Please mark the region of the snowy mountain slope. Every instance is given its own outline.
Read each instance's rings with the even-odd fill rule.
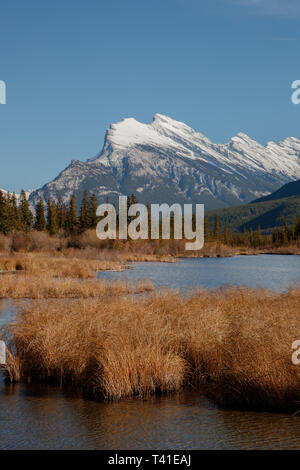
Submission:
[[[136,193],[139,202],[195,203],[200,202],[205,203],[207,209],[230,206],[245,203],[274,191],[287,182],[300,178],[300,139],[289,138],[279,143],[270,142],[264,147],[241,132],[225,144],[215,144],[202,134],[197,132],[185,124],[162,115],[156,114],[151,124],[140,123],[131,117],[110,126],[106,133],[103,149],[99,155],[85,162],[75,160],[52,181],[30,195],[30,201],[35,205],[40,195],[46,200],[49,196],[56,199],[61,196],[66,202],[74,192],[80,200],[84,189],[95,193],[100,201],[108,200],[117,202],[118,195]]]

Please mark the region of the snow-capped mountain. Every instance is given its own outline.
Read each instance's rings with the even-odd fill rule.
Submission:
[[[30,195],[31,204],[35,204],[41,195],[46,201],[48,197],[57,199],[60,195],[67,202],[74,192],[80,201],[84,189],[96,194],[100,202],[108,199],[116,203],[119,195],[136,194],[138,201],[145,203],[157,202],[204,203],[207,209],[242,204],[272,192],[289,181],[300,179],[300,139],[289,138],[279,143],[270,142],[264,147],[241,132],[225,144],[215,144],[202,134],[197,132],[187,125],[157,113],[151,124],[141,123],[130,117],[110,126],[106,133],[103,149],[96,157],[85,162],[75,160],[52,181]]]

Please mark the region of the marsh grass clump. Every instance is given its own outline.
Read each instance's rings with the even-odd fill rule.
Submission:
[[[64,303],[55,301],[28,307],[20,313],[17,322],[12,325],[13,339],[10,346],[20,365],[21,380],[34,380],[61,383],[68,387],[82,388],[84,394],[92,397],[114,399],[132,395],[140,396],[159,391],[164,392],[176,390],[181,387],[186,365],[184,359],[166,348],[156,330],[140,331],[132,320],[136,313],[140,316],[139,303],[129,299],[123,301],[115,300],[97,302],[90,300]]]
[[[88,279],[80,280],[72,278],[54,278],[45,276],[41,277],[24,274],[14,275],[16,274],[8,274],[1,277],[0,288],[0,298],[6,298],[21,299],[25,298],[32,299],[52,299],[75,298],[94,298],[106,296],[113,296],[146,292],[153,290],[153,284],[149,281],[141,281],[136,284],[126,281],[116,280],[109,282],[105,280]]]
[[[153,293],[150,297],[135,298],[131,297],[108,297],[65,302],[59,300],[29,304],[11,326],[11,349],[19,366],[20,380],[49,381],[82,390],[83,394],[96,398],[117,399],[129,396],[143,396],[153,393],[167,393],[191,386],[196,387],[222,406],[239,407],[253,409],[294,411],[300,409],[300,368],[291,363],[292,343],[300,337],[300,290],[296,289],[280,294],[268,291],[243,288],[228,288],[214,291],[200,290],[185,296],[173,291]]]
[[[18,255],[7,257],[0,257],[0,270],[5,271],[22,271],[28,274],[51,277],[69,277],[81,279],[96,277],[97,271],[104,270],[113,270],[120,271],[125,268],[125,264],[116,261],[112,261],[95,259],[72,258],[61,256],[52,256],[27,254],[22,256]]]

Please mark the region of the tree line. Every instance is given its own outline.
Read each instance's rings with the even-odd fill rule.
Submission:
[[[256,231],[252,228],[244,228],[242,232],[230,232],[227,225],[221,231],[219,218],[217,215],[211,228],[207,217],[204,218],[204,237],[205,241],[211,241],[221,243],[232,246],[243,246],[253,248],[262,247],[271,245],[282,246],[291,244],[300,243],[300,217],[296,217],[295,223],[289,226],[285,217],[284,228],[276,227],[268,234],[263,234],[260,225],[258,225]]]
[[[54,235],[60,231],[64,231],[67,234],[82,232],[88,229],[95,228],[98,220],[96,214],[98,203],[97,197],[93,194],[90,198],[87,191],[85,190],[81,201],[79,215],[77,212],[77,206],[76,197],[74,194],[66,205],[60,196],[57,202],[49,197],[46,206],[41,196],[36,206],[35,216],[31,210],[24,190],[22,190],[18,201],[15,194],[4,193],[0,190],[0,232],[6,236],[13,231],[17,231],[28,232],[32,230],[43,231],[47,231],[50,235]]]
[[[24,189],[17,200],[16,194],[5,193],[0,190],[0,233],[7,235],[14,231],[28,232],[32,230],[47,231],[51,236],[63,231],[67,235],[84,232],[89,229],[95,229],[99,220],[96,214],[99,203],[95,194],[89,195],[85,189],[78,211],[76,198],[73,194],[68,203],[64,203],[61,197],[56,201],[50,197],[45,205],[41,196],[36,206],[35,215],[31,211]],[[275,229],[269,234],[262,234],[260,226],[255,230],[245,228],[242,233],[230,232],[227,226],[221,229],[219,217],[215,216],[214,224],[210,224],[207,217],[204,218],[204,236],[205,242],[215,242],[230,246],[261,247],[272,244],[278,246],[292,244],[300,241],[300,218],[297,218],[293,226],[288,226],[286,218],[284,227]],[[128,199],[128,207],[138,201],[133,193]],[[173,217],[171,217],[171,239],[173,234],[172,225]],[[133,217],[129,217],[129,222]]]

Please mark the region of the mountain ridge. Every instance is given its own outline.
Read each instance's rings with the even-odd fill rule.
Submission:
[[[241,232],[245,229],[249,229],[256,230],[259,225],[264,232],[269,232],[275,228],[283,228],[285,224],[292,225],[300,215],[300,180],[286,184],[273,193],[263,198],[257,199],[249,204],[220,210],[210,211],[206,213],[209,223],[213,225],[216,215],[219,218],[220,226],[224,229],[226,225],[230,231],[237,232]]]
[[[216,216],[217,216],[222,230],[227,226],[229,231],[241,233],[244,229],[257,231],[258,225],[261,229],[262,233],[269,233],[275,228],[283,228],[286,221],[289,226],[293,225],[300,216],[300,196],[292,196],[290,197],[262,202],[254,203],[228,208],[213,210],[206,212],[210,227],[214,226]]]
[[[239,133],[224,144],[215,144],[203,134],[180,122],[161,114],[156,114],[150,124],[141,123],[133,118],[127,118],[116,123],[112,123],[106,133],[102,150],[95,157],[84,161],[74,160],[54,179],[29,195],[32,206],[36,204],[41,195],[45,201],[50,197],[57,200],[61,196],[66,203],[74,192],[80,201],[85,188],[90,193],[95,193],[101,203],[108,198],[112,202],[118,202],[118,196],[135,193],[139,201],[145,203],[204,203],[208,209],[226,207],[243,204],[273,192],[287,182],[300,178],[300,140],[290,137],[278,143],[268,142],[265,147],[243,133]]]
[[[252,203],[257,203],[264,202],[281,199],[294,196],[300,196],[300,180],[298,180],[286,184],[273,193],[264,197],[252,201]]]

